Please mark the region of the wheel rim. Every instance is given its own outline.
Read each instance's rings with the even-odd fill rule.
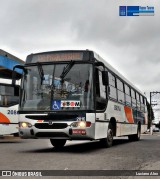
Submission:
[[[140,130],[138,128],[138,138],[140,138]]]
[[[113,137],[112,130],[110,128],[108,131],[108,138],[107,136],[108,143],[112,143],[113,139]]]

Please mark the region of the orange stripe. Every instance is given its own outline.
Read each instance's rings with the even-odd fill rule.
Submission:
[[[0,122],[9,123],[10,123],[10,121],[4,114],[0,113]]]
[[[129,123],[134,123],[133,117],[132,114],[132,109],[126,106],[124,106],[124,109],[126,117]]]

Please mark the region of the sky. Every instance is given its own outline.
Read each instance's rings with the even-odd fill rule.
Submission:
[[[145,92],[149,100],[149,91],[160,91],[160,52],[160,2],[157,0],[13,0],[0,0],[1,4],[0,17],[0,48],[16,56],[25,61],[27,55],[32,53],[57,50],[78,49],[76,50],[85,49],[93,50],[96,52],[143,92]],[[155,16],[133,17],[126,16],[126,17],[119,16],[119,6],[154,6],[155,10]]]

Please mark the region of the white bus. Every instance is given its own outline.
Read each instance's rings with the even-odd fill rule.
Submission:
[[[18,134],[18,115],[17,115],[19,100],[19,87],[17,86],[14,87],[8,84],[0,83],[0,135],[12,134],[15,136],[19,135]]]
[[[23,75],[22,75],[19,111],[19,133],[22,138],[49,138],[53,146],[59,148],[64,146],[67,140],[100,140],[100,142],[103,146],[108,147],[112,146],[114,136],[128,136],[130,140],[140,140],[140,133],[146,131],[147,127],[147,118],[146,97],[131,83],[99,56],[95,52],[87,50],[82,51],[71,50],[67,51],[57,51],[32,54],[27,57],[25,66],[15,66],[14,69],[19,68],[23,69]]]

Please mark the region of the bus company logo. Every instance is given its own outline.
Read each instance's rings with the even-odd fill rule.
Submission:
[[[117,105],[114,105],[114,110],[119,111],[121,111],[121,107]]]
[[[154,7],[152,6],[119,6],[119,16],[154,16]]]
[[[61,107],[80,107],[80,101],[61,101]]]
[[[49,120],[48,124],[51,125],[53,124],[53,121]]]

